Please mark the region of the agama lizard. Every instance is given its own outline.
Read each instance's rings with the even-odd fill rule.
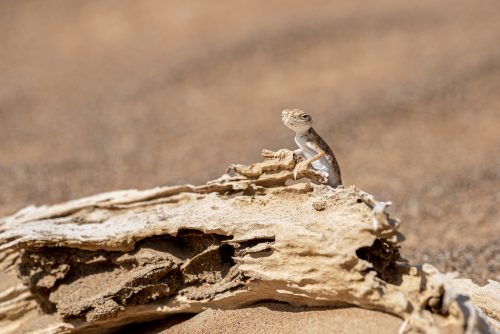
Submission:
[[[302,154],[306,159],[297,165],[294,172],[294,177],[297,178],[297,174],[306,169],[311,163],[314,169],[328,173],[328,185],[334,188],[342,184],[340,169],[337,161],[333,152],[326,142],[319,136],[312,126],[312,119],[310,115],[299,109],[287,109],[282,112],[282,120],[285,126],[286,126],[295,132],[295,142],[299,148],[293,152],[296,154]]]

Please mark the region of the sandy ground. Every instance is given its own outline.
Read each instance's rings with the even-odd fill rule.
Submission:
[[[258,160],[260,149],[294,148],[292,133],[280,124],[280,110],[290,106],[303,108],[313,114],[318,132],[332,145],[340,163],[345,184],[355,184],[385,200],[393,200],[393,214],[403,220],[402,231],[407,237],[402,253],[412,261],[428,261],[445,270],[457,270],[481,283],[488,278],[500,280],[500,59],[500,4],[497,0],[463,1],[422,0],[417,3],[389,0],[370,3],[351,1],[222,1],[213,2],[117,1],[104,2],[28,1],[0,2],[0,216],[30,204],[54,203],[94,193],[123,188],[143,188],[161,184],[200,183],[220,175],[229,163],[246,163]]]
[[[208,310],[180,323],[171,323],[153,328],[150,333],[173,334],[189,333],[198,334],[221,334],[228,333],[227,329],[237,323],[238,333],[247,334],[269,333],[269,328],[279,328],[280,333],[298,334],[335,333],[350,333],[354,334],[375,333],[396,333],[403,321],[388,314],[357,308],[343,308],[337,309],[296,307],[284,304],[268,303],[262,303],[246,309],[224,311],[220,310]]]

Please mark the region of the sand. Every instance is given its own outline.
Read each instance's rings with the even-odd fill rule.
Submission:
[[[480,283],[488,278],[500,280],[500,206],[500,47],[500,7],[497,0],[447,1],[426,0],[413,3],[385,0],[376,3],[318,0],[306,2],[294,1],[171,3],[161,1],[61,2],[4,2],[0,4],[0,181],[0,215],[5,215],[29,204],[54,203],[113,189],[150,187],[159,184],[200,183],[221,174],[230,162],[253,162],[263,148],[293,147],[292,133],[280,124],[280,110],[286,107],[301,107],[313,114],[318,132],[332,145],[341,166],[345,184],[355,184],[385,200],[393,200],[393,215],[403,219],[402,231],[407,237],[402,254],[411,260],[436,263],[441,270],[456,270]]]
[[[245,334],[268,333],[272,331],[279,333],[301,333],[305,334],[322,333],[347,333],[360,334],[369,332],[374,333],[396,333],[403,321],[395,317],[384,313],[356,308],[349,308],[331,309],[294,307],[286,304],[270,303],[262,303],[250,308],[224,311],[220,310],[209,310],[199,314],[182,323],[170,325],[166,325],[166,329],[162,330],[161,327],[152,329],[152,332],[161,333],[228,333],[233,328],[237,328],[238,333]]]

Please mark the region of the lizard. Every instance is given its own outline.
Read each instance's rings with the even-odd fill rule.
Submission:
[[[328,173],[328,185],[334,188],[342,184],[340,169],[339,165],[332,150],[329,146],[319,135],[312,126],[313,121],[310,115],[299,109],[286,109],[282,111],[282,120],[284,125],[295,132],[295,142],[299,148],[293,152],[298,155],[302,155],[307,159],[297,164],[293,174],[296,180],[299,173],[311,165],[314,169]]]

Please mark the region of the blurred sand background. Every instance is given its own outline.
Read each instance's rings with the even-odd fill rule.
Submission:
[[[260,149],[294,148],[292,132],[281,125],[280,111],[287,107],[300,107],[313,114],[317,131],[332,145],[340,163],[345,185],[354,184],[384,200],[393,200],[393,215],[403,220],[401,231],[407,236],[402,254],[411,260],[432,262],[443,270],[457,270],[479,282],[500,278],[500,4],[498,0],[467,1],[463,0],[383,1],[132,1],[2,1],[0,9],[0,215],[5,215],[29,204],[54,203],[113,189],[150,187],[162,184],[201,183],[221,175],[229,163],[247,163],[259,160]]]

